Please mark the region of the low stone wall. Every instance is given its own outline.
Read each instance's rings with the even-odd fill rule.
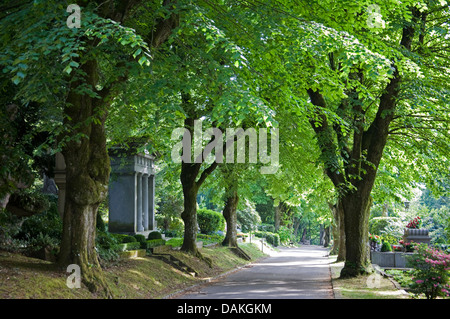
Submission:
[[[411,255],[412,255],[412,253],[400,252],[383,252],[371,251],[371,260],[372,264],[375,264],[381,266],[379,267],[400,268],[407,268],[407,261],[406,256]]]

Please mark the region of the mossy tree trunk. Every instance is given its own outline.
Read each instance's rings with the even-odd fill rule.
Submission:
[[[127,75],[122,73],[108,85],[104,85],[101,90],[97,90],[99,75],[99,65],[92,55],[90,60],[79,62],[83,76],[78,72],[72,71],[71,85],[64,110],[64,124],[67,129],[65,135],[60,136],[63,147],[62,151],[66,164],[66,200],[63,221],[63,234],[58,262],[62,266],[77,264],[80,268],[83,282],[92,291],[103,291],[107,297],[112,297],[103,275],[95,248],[96,220],[99,205],[107,196],[110,168],[110,164],[106,146],[105,124],[110,104],[110,94],[115,85],[126,81]],[[143,35],[151,47],[156,48],[164,43],[179,22],[178,14],[173,13],[167,18],[160,18],[156,20],[155,26],[148,35]],[[102,6],[103,2],[99,1],[98,12],[99,16],[112,19],[121,24],[127,19],[130,12],[141,5],[140,1],[121,1],[112,2]],[[174,1],[164,0],[161,5],[168,8],[172,7]],[[98,44],[98,40],[91,40],[90,47],[94,49]],[[86,6],[90,1],[79,1],[80,5]],[[93,93],[98,94],[95,98]]]
[[[225,205],[223,210],[223,214],[226,221],[227,226],[226,235],[224,240],[222,244],[223,246],[234,247],[238,247],[237,240],[237,207],[239,199],[237,188],[237,180],[232,180],[227,182],[228,186],[226,190],[225,201]]]
[[[330,252],[331,255],[337,255],[337,261],[340,262],[345,260],[345,232],[344,213],[340,198],[337,202],[335,205],[329,204],[333,217],[332,233],[334,238],[332,250]]]
[[[94,61],[88,61],[81,68],[86,74],[85,78],[74,82],[69,94],[64,112],[66,116],[64,124],[68,131],[62,150],[66,164],[66,197],[63,221],[63,234],[59,259],[60,265],[76,264],[80,267],[83,281],[90,290],[94,292],[102,288],[109,296],[109,291],[102,274],[95,248],[95,235],[97,212],[98,206],[107,196],[110,167],[109,159],[106,148],[106,137],[104,125],[106,120],[108,103],[106,91],[102,92],[99,98],[93,98],[86,94],[78,93],[79,86],[83,83],[88,84],[91,88],[95,88],[98,71],[98,64]]]

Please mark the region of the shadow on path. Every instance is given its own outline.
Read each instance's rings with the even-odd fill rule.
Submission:
[[[298,248],[280,248],[280,252],[259,262],[247,266],[240,270],[205,285],[199,286],[178,297],[184,299],[330,299],[334,298],[331,280],[331,275],[327,249],[320,246],[309,246],[305,245]]]

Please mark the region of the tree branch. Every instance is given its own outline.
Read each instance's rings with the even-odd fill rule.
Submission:
[[[217,168],[218,164],[215,160],[212,164],[203,171],[200,177],[196,182],[196,186],[199,188],[210,174]]]

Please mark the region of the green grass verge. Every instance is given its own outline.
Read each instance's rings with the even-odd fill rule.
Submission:
[[[204,261],[193,256],[179,251],[168,251],[198,272],[199,277],[193,277],[174,268],[162,261],[150,256],[121,260],[104,268],[105,277],[115,298],[129,299],[146,298],[160,298],[177,291],[201,282],[206,278],[213,277],[248,263],[248,262],[238,257],[227,248],[219,246],[201,249],[201,253],[213,261],[212,268]],[[0,299],[89,299],[98,298],[98,296],[89,292],[86,287],[70,289],[66,284],[68,273],[63,269],[58,269],[53,263],[0,250]],[[241,248],[255,260],[265,256],[254,244],[240,244]]]
[[[409,298],[409,295],[404,293],[402,290],[398,290],[390,280],[376,273],[369,275],[363,275],[353,278],[347,278],[343,279],[339,278],[340,272],[344,265],[344,262],[335,263],[336,256],[330,256],[330,266],[333,288],[336,299],[402,299]]]

